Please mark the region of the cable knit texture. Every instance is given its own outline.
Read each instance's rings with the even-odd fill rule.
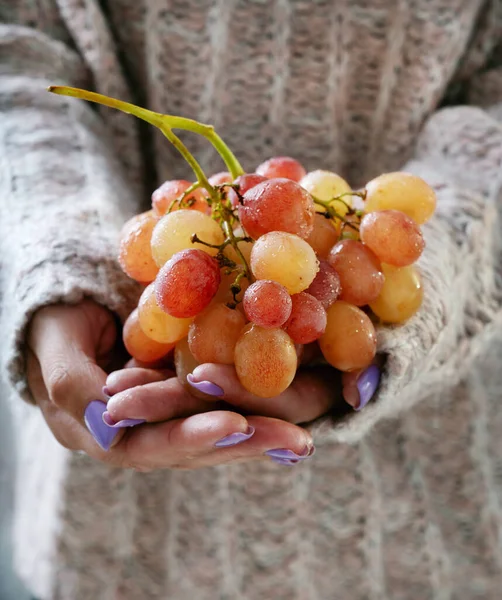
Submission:
[[[16,570],[40,600],[244,599],[381,600],[472,599],[499,600],[502,585],[502,249],[500,232],[502,225],[502,4],[500,0],[330,1],[282,0],[16,0],[0,5],[0,267],[2,361],[12,386],[11,395],[29,399],[23,357],[26,327],[37,308],[58,301],[75,302],[88,295],[125,317],[137,298],[138,288],[121,273],[115,260],[117,233],[124,220],[148,204],[148,194],[162,179],[189,176],[186,166],[162,136],[125,115],[44,93],[48,83],[65,83],[89,88],[162,111],[212,122],[250,170],[270,154],[293,154],[309,168],[331,168],[357,186],[383,171],[402,168],[421,175],[437,189],[438,213],[424,229],[427,248],[420,262],[425,288],[424,308],[404,326],[379,329],[379,347],[389,358],[379,394],[363,411],[338,418],[327,416],[310,425],[320,450],[310,462],[292,470],[270,464],[250,464],[188,472],[133,473],[115,470],[59,448],[36,410],[18,401],[12,404],[19,420],[17,505],[14,517]],[[222,167],[205,142],[188,135],[185,139],[206,170],[215,171]],[[462,98],[474,106],[439,108],[442,99]]]

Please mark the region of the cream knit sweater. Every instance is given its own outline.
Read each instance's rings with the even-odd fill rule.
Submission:
[[[502,196],[502,76],[501,63],[502,5],[501,0],[314,0],[10,0],[0,5],[0,218],[1,351],[16,415],[18,486],[14,523],[16,568],[40,600],[227,600],[500,599],[502,592]],[[403,167],[426,178],[438,190],[438,215],[425,228],[427,247],[421,263],[427,297],[421,312],[403,327],[381,329],[378,343],[389,359],[380,394],[362,413],[325,417],[314,425],[318,455],[295,470],[264,463],[186,472],[135,473],[115,470],[61,449],[52,438],[37,411],[14,397],[29,397],[24,374],[23,344],[26,326],[37,307],[60,300],[75,302],[87,294],[124,316],[130,309],[137,290],[121,273],[114,259],[117,233],[124,220],[145,205],[156,182],[189,173],[164,139],[127,116],[44,93],[45,86],[58,82],[88,87],[159,110],[212,122],[250,170],[270,154],[291,154],[310,168],[332,168],[358,186],[379,172]],[[208,171],[221,167],[200,139],[186,139]],[[476,105],[435,111],[444,97]]]

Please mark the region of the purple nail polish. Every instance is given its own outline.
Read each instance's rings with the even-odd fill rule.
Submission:
[[[189,374],[187,377],[187,381],[191,386],[200,391],[204,393],[212,396],[223,397],[224,391],[221,387],[209,381],[194,382],[193,378],[193,374]]]
[[[112,394],[111,394],[109,389],[108,389],[106,385],[102,387],[102,394],[107,398],[105,399],[110,399]]]
[[[273,459],[291,461],[296,461],[294,462],[302,461],[312,456],[315,452],[315,448],[313,445],[311,448],[307,447],[301,455],[300,455],[289,449],[282,448],[272,449],[265,452],[265,454]]]
[[[271,461],[277,464],[288,466],[293,466],[299,463],[301,461],[299,460],[291,460],[278,458],[271,456]]]
[[[215,447],[220,448],[224,448],[234,446],[248,440],[253,436],[255,432],[255,428],[250,425],[245,433],[239,432],[233,433],[221,439],[215,443]]]
[[[102,420],[108,427],[117,429],[122,428],[133,427],[144,423],[147,421],[144,419],[124,419],[118,422],[114,422],[107,411],[105,411],[102,416]]]
[[[112,443],[118,433],[116,429],[111,428],[103,422],[103,415],[106,411],[106,404],[99,400],[92,400],[87,406],[85,410],[84,417],[85,424],[92,435],[101,448],[107,452],[110,448]]]
[[[361,374],[358,378],[356,383],[359,394],[359,403],[356,409],[354,410],[359,411],[366,406],[373,396],[380,382],[380,369],[375,365],[371,365],[364,371]]]

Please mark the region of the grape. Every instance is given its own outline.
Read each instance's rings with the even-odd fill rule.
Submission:
[[[393,323],[401,323],[405,321],[415,314],[422,304],[423,296],[423,290],[420,278],[415,268],[412,266],[397,268],[383,263],[382,267],[385,278],[385,282],[378,298],[374,301],[370,303],[371,310],[381,319],[386,322]]]
[[[384,278],[379,260],[372,251],[360,242],[348,239],[338,242],[333,248],[328,257],[328,262],[337,273],[340,279],[341,289],[340,299],[360,307],[368,304],[376,299],[380,293],[384,284]]]
[[[283,156],[277,156],[279,157],[274,157],[264,162],[257,167],[256,172],[258,174],[268,178],[286,178],[298,182],[305,176],[306,172],[303,166],[296,160],[292,158]]]
[[[174,200],[178,199],[192,184],[188,181],[184,180],[170,180],[161,185],[158,189],[153,192],[152,197],[152,205],[154,213],[158,216],[163,216],[171,206]],[[192,210],[197,210],[204,213],[208,212],[209,208],[204,196],[204,190],[196,189],[184,199],[184,208],[189,208]],[[176,202],[170,210],[178,210],[180,206]]]
[[[167,313],[173,317],[182,318],[194,317],[207,307],[217,292],[221,279],[219,264],[216,260],[200,249],[188,249],[176,253],[161,269],[155,281],[155,292],[158,305]]]
[[[292,299],[285,287],[275,281],[263,280],[259,280],[248,287],[244,295],[243,302],[244,311],[248,320],[264,328],[274,328],[281,327],[287,320],[290,316],[292,308]]]
[[[265,329],[253,324],[248,324],[242,331],[235,348],[235,366],[237,375],[244,388],[257,396],[265,398],[276,396],[286,390],[294,378],[297,366],[297,355],[293,341],[282,329]]]
[[[153,230],[157,223],[158,219],[152,211],[149,211],[132,217],[123,227],[120,238],[119,257],[119,262],[124,272],[132,278],[140,282],[149,283],[154,280],[158,272],[158,267],[153,258],[150,244]]]
[[[320,302],[316,298],[305,292],[301,292],[292,296],[292,308],[291,315],[284,326],[285,330],[294,342],[298,344],[308,344],[318,339],[325,331],[327,318],[325,310]]]
[[[365,213],[376,211],[390,209],[398,210],[403,212],[420,225],[429,220],[434,212],[436,204],[436,198],[434,190],[420,177],[405,172],[394,172],[378,176],[366,185]]]
[[[338,200],[331,202],[331,206],[336,210],[339,215],[345,216],[348,210],[347,205],[352,206],[351,197],[348,193],[352,191],[348,183],[336,173],[322,170],[316,170],[309,173],[301,179],[300,184],[303,187],[315,198],[322,201],[328,201],[342,194],[348,194],[343,196],[342,201]],[[324,209],[321,205],[316,205],[316,212],[324,212]]]
[[[174,344],[165,344],[157,342],[146,335],[141,328],[138,315],[138,309],[135,309],[129,316],[124,324],[123,333],[123,339],[126,350],[133,358],[144,363],[151,363],[156,361],[168,354],[174,348]]]
[[[223,171],[224,172],[219,172],[215,174],[208,178],[208,182],[213,186],[217,186],[226,183],[232,183],[232,177],[229,172]],[[202,193],[208,198],[209,194],[205,188],[202,188]],[[231,188],[224,188],[226,192]]]
[[[193,234],[197,234],[200,239],[208,244],[219,245],[223,243],[224,236],[220,226],[209,216],[197,211],[182,209],[166,215],[160,219],[153,231],[151,243],[153,258],[160,267],[179,251],[192,248],[197,248],[213,256],[219,251],[215,248],[211,248],[199,243],[192,243],[191,238]]]
[[[238,207],[239,218],[244,229],[251,237],[256,239],[265,234],[272,231],[283,231],[295,234],[303,238],[307,238],[313,229],[315,211],[312,197],[297,183],[284,178],[267,180],[254,186],[243,195],[243,204]]]
[[[174,362],[176,373],[178,379],[184,387],[191,395],[204,400],[208,400],[214,403],[216,397],[204,393],[190,385],[187,380],[187,376],[192,373],[199,364],[191,353],[189,348],[188,339],[185,337],[176,344],[174,354]]]
[[[373,251],[382,262],[398,267],[407,266],[417,261],[424,249],[425,243],[418,225],[409,217],[401,211],[393,210],[384,210],[367,214],[361,220],[360,231],[362,242]]]
[[[338,241],[339,235],[333,221],[317,213],[314,218],[314,223],[313,230],[310,235],[306,240],[312,247],[319,258],[326,258],[334,244]]]
[[[225,183],[232,183],[232,177],[230,173],[226,171],[222,171],[224,172],[219,172],[213,175],[208,179],[209,183],[213,186],[221,185]]]
[[[246,323],[244,316],[240,311],[231,309],[223,303],[213,304],[196,318],[189,328],[188,339],[190,350],[195,359],[200,363],[233,364],[235,347],[242,330]]]
[[[242,196],[250,189],[259,183],[261,183],[267,180],[267,177],[262,176],[255,173],[251,173],[247,174],[244,174],[236,178],[233,183],[239,185],[239,192]],[[227,196],[230,200],[233,207],[237,207],[239,205],[239,201],[238,196],[235,191],[228,187]]]
[[[334,367],[342,371],[351,371],[363,368],[370,365],[376,353],[376,334],[373,324],[368,316],[360,309],[344,301],[337,301],[327,310],[327,324],[325,332],[319,340],[319,345],[325,359]]]
[[[322,260],[319,263],[319,270],[316,276],[306,292],[317,299],[325,309],[332,305],[337,299],[341,291],[340,279],[336,271],[332,268],[330,264]]]
[[[140,299],[138,307],[138,315],[141,328],[148,337],[160,343],[167,344],[171,344],[175,343],[187,335],[190,324],[193,319],[181,319],[173,317],[164,312],[158,305],[156,301],[154,284],[150,284],[143,292]]]
[[[279,231],[265,234],[256,241],[251,252],[251,268],[254,275],[257,279],[266,279],[276,281],[285,287],[290,294],[298,293],[308,288],[314,279],[319,267],[319,263],[313,250],[306,241],[295,235]]]

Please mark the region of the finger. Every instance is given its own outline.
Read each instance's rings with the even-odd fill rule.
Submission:
[[[175,376],[175,372],[169,369],[159,370],[134,367],[118,370],[111,373],[107,376],[105,387],[103,391],[107,396],[112,396],[130,388],[150,383],[162,381]]]
[[[215,409],[216,405],[197,398],[188,392],[176,377],[172,377],[164,381],[159,381],[127,389],[112,396],[107,404],[107,410],[112,423],[130,419],[141,419],[151,423],[189,416],[199,412],[207,412]]]
[[[32,351],[28,349],[27,354],[27,377],[30,390],[35,400],[37,405],[41,410],[47,423],[53,434],[59,443],[66,448],[72,450],[82,450],[85,444],[82,426],[67,413],[58,408],[55,404],[50,401],[43,379],[41,369],[38,361]]]
[[[44,384],[50,399],[56,406],[66,411],[80,422],[84,423],[84,412],[89,402],[102,397],[102,389],[106,380],[106,374],[95,362],[95,353],[86,323],[74,310],[66,310],[61,307],[51,307],[44,311],[44,318],[34,319],[29,338],[29,344],[39,363]]]
[[[374,395],[378,387],[380,380],[380,369],[377,364],[373,364],[363,369],[348,373],[343,373],[342,378],[342,392],[344,400],[357,411],[362,410]]]
[[[341,401],[341,392],[339,376],[335,370],[328,367],[318,367],[300,370],[289,388],[277,397],[264,399],[254,395],[245,389],[239,381],[234,367],[225,365],[205,364],[199,366],[193,371],[191,380],[197,382],[208,381],[218,386],[224,393],[219,397],[234,407],[238,407],[248,412],[281,419],[294,423],[303,423],[308,422],[326,413],[332,408],[333,404]]]
[[[301,460],[312,452],[313,444],[311,436],[305,430],[283,421],[262,417],[252,417],[246,418],[241,415],[227,411],[214,411],[203,414],[199,414],[183,419],[178,419],[163,423],[148,425],[130,432],[125,445],[125,452],[129,462],[151,468],[176,468],[191,469],[243,460],[271,460],[289,451],[292,459],[279,458],[282,460]],[[254,434],[246,440],[233,446],[216,447],[221,441],[237,433],[247,435],[254,430]]]
[[[71,415],[57,406],[49,397],[42,375],[40,365],[33,352],[28,349],[27,356],[27,371],[29,386],[38,406],[41,410],[48,425],[57,441],[66,448],[74,451],[81,450],[98,459],[105,460],[106,454],[99,445],[89,430]],[[117,444],[125,433],[112,431],[113,443]],[[104,423],[98,423],[105,431],[106,427]]]

